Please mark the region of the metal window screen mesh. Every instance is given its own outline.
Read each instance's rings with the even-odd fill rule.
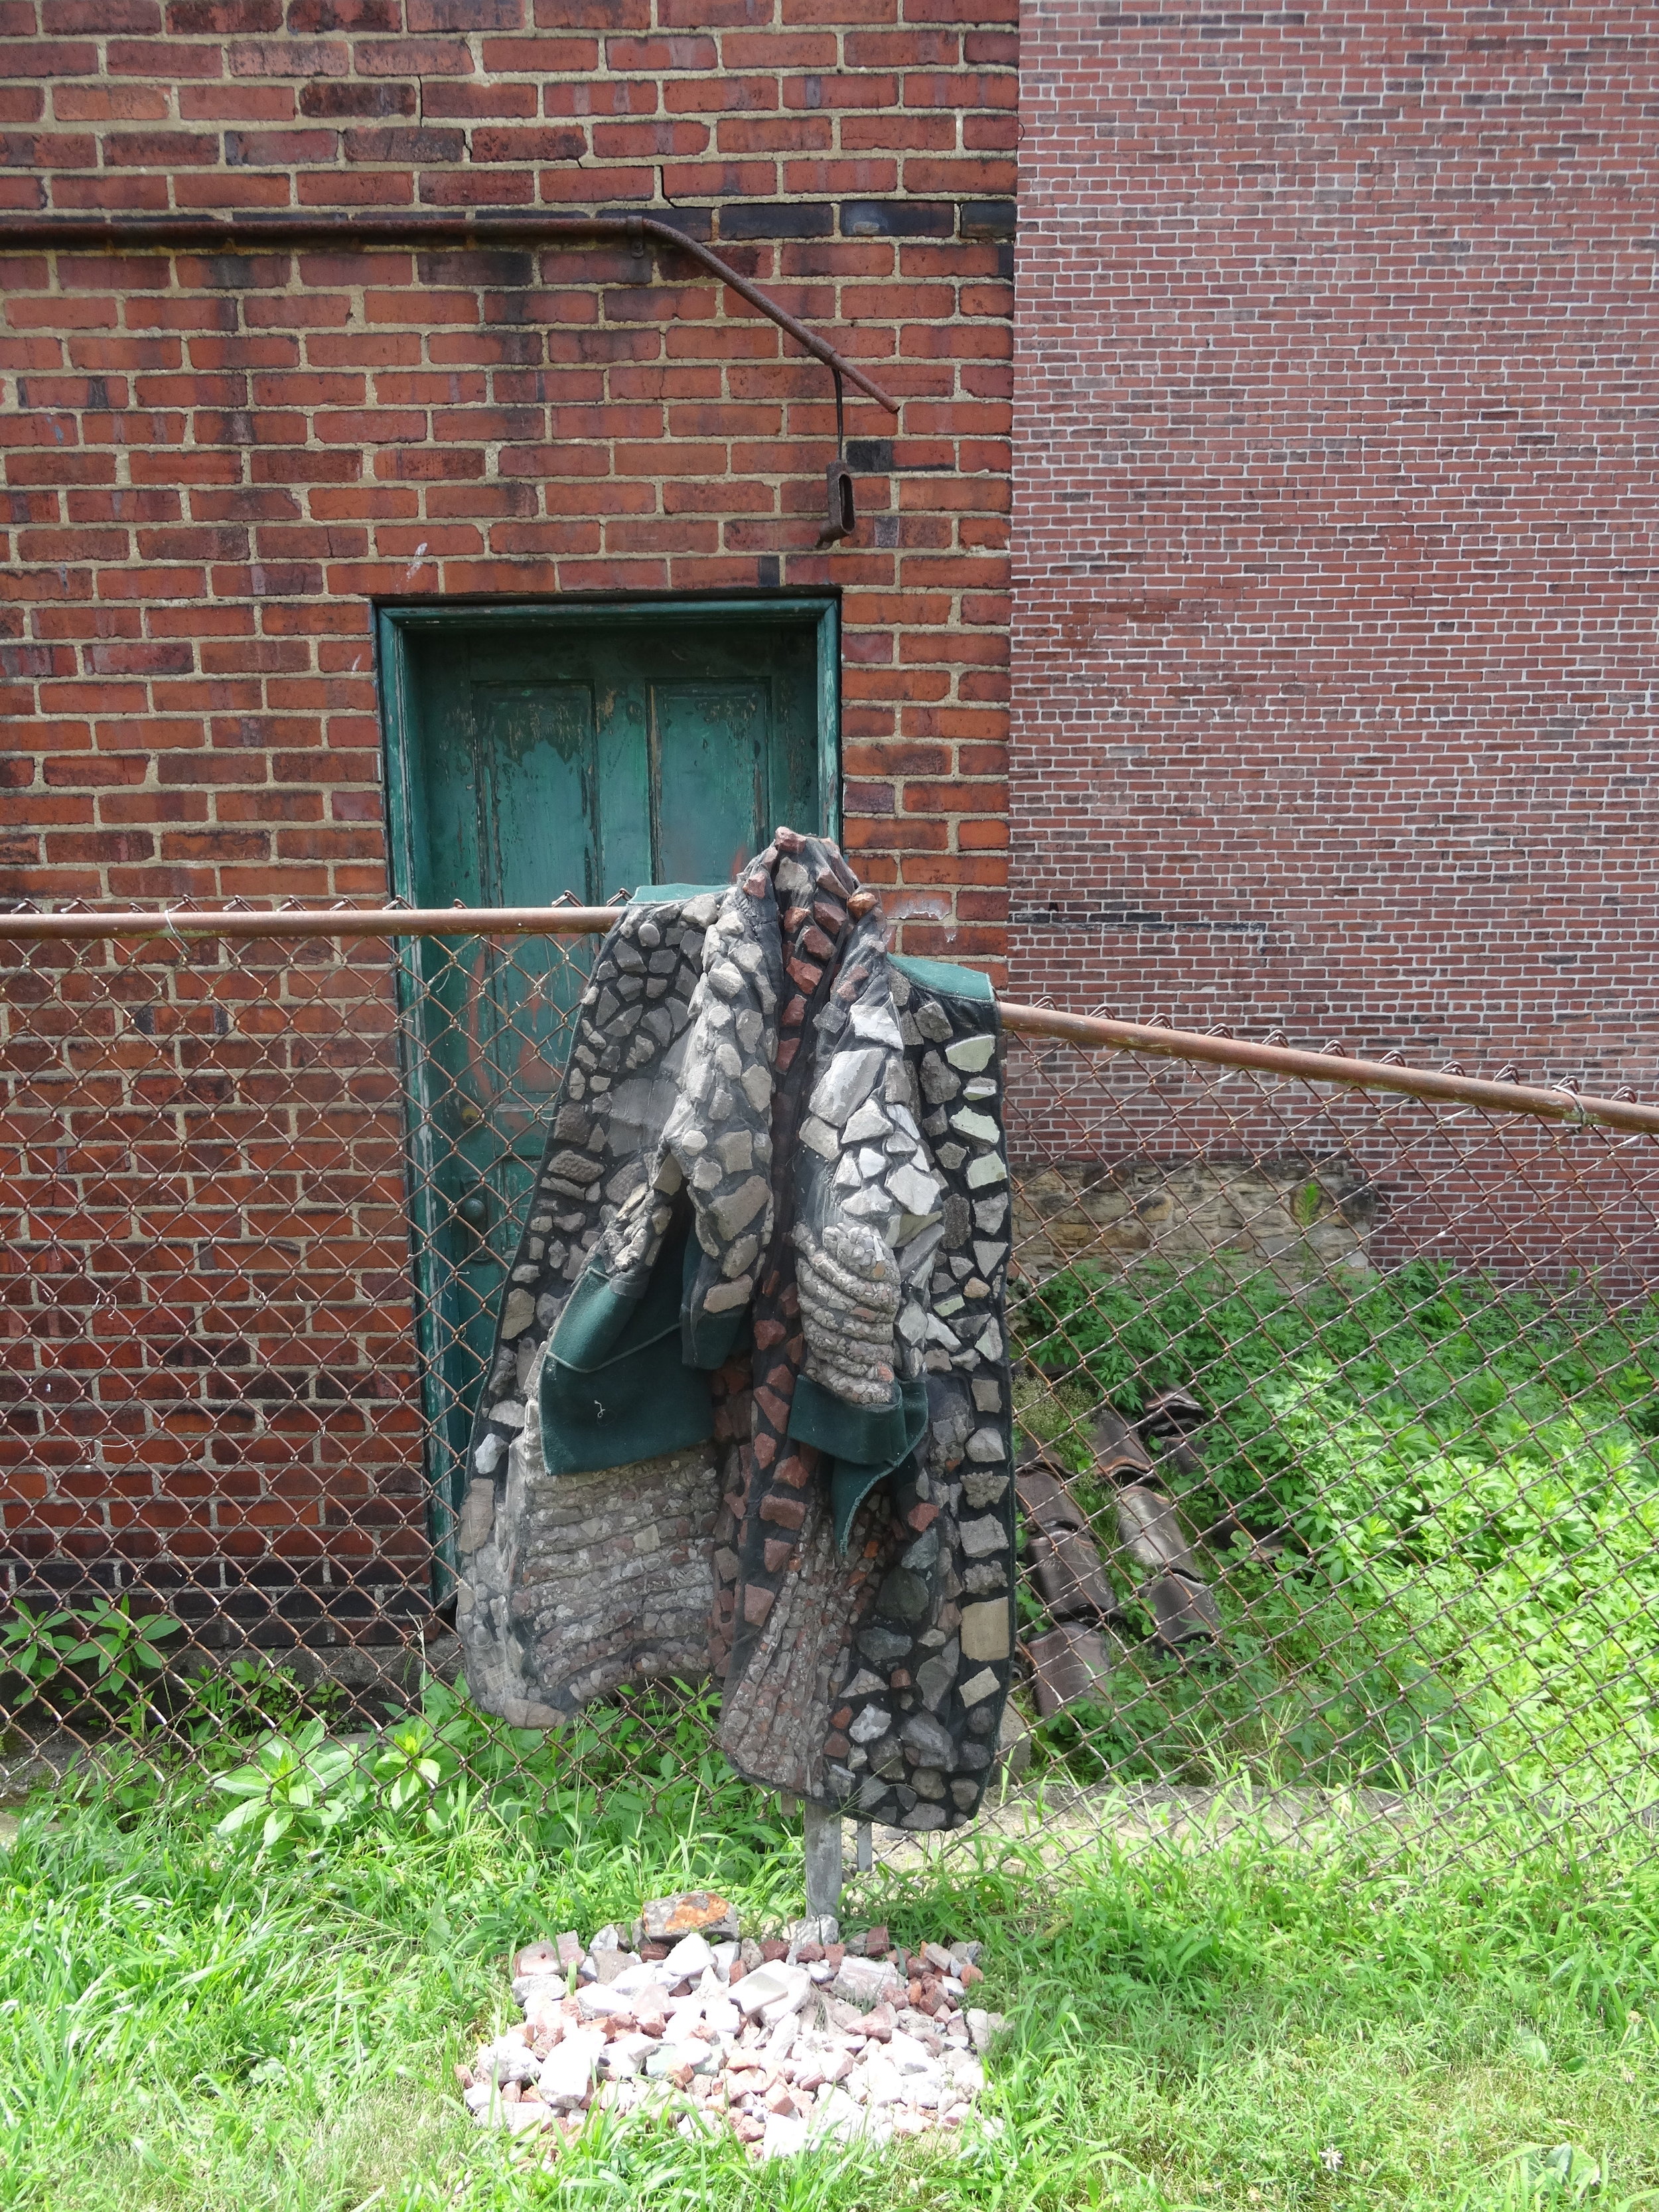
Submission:
[[[1006,1051],[1016,1243],[1010,1298],[1022,1443],[1022,1747],[988,1803],[981,1833],[1043,1833],[1051,1856],[1124,1824],[1179,1826],[1243,1778],[1297,1820],[1338,1802],[1395,1823],[1463,1822],[1515,1791],[1580,1820],[1645,1821],[1659,1689],[1659,1308],[1651,1297],[1659,1138],[1019,1036]],[[134,1740],[155,1760],[222,1761],[225,1739],[317,1701],[343,1725],[384,1720],[457,1658],[445,1615],[456,1455],[592,940],[317,937],[0,944],[0,1468],[7,1770],[14,1781]],[[657,1692],[635,1706],[634,1741],[645,1751],[708,1729],[708,1700]],[[202,1690],[241,1665],[234,1712]],[[121,1621],[156,1623],[147,1660]]]

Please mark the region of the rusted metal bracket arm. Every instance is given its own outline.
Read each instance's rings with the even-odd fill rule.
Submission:
[[[96,216],[10,214],[0,218],[0,252],[202,250],[219,252],[321,244],[371,246],[485,247],[611,239],[640,249],[647,240],[687,254],[824,364],[896,417],[900,404],[840,352],[706,246],[659,219],[641,214],[552,215],[524,210],[479,215],[419,211],[400,214],[251,210],[234,216],[112,213]]]

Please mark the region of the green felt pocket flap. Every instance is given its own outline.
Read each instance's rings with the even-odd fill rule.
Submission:
[[[893,1402],[885,1409],[852,1406],[805,1374],[797,1379],[788,1431],[792,1439],[813,1444],[826,1455],[836,1541],[844,1556],[854,1516],[871,1490],[904,1463],[926,1434],[930,1414],[925,1380],[899,1381]]]
[[[684,1287],[696,1267],[696,1249],[684,1222],[669,1231],[642,1295],[629,1297],[593,1262],[580,1279],[553,1332],[542,1376],[540,1400],[544,1458],[550,1474],[594,1471],[649,1458],[700,1442],[712,1432],[712,1413],[707,1375],[682,1361],[680,1336]]]
[[[556,1325],[550,1349],[550,1359],[579,1373],[592,1373],[644,1346],[679,1333],[686,1231],[671,1232],[642,1295],[629,1297],[592,1261],[579,1279]]]

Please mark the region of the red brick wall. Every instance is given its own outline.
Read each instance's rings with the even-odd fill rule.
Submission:
[[[3,199],[14,210],[641,207],[694,230],[863,363],[906,403],[901,424],[854,397],[848,423],[870,517],[847,546],[814,551],[834,424],[828,374],[689,263],[606,250],[478,254],[319,251],[227,257],[9,256],[0,268],[7,503],[4,711],[15,732],[1,893],[124,899],[283,892],[377,896],[386,883],[369,647],[371,594],[842,587],[848,842],[867,877],[896,888],[912,948],[994,960],[1003,949],[1010,279],[1014,109],[1012,0],[1,0]]]
[[[1651,416],[1659,86],[1652,11],[1630,5],[1451,4],[1425,14],[1389,0],[1294,13],[1141,12],[1096,0],[1037,0],[1023,28],[1017,461],[1014,976],[1064,1002],[1342,1037],[1352,1048],[1656,1087],[1655,921],[1659,860],[1652,802],[1655,469]]]
[[[139,1583],[205,1644],[375,1641],[429,1617],[433,1591],[423,1418],[411,1310],[404,1130],[392,981],[384,944],[164,941],[0,946],[0,1590],[51,1589],[70,1597]]]
[[[867,518],[847,544],[815,551],[835,423],[828,374],[689,262],[605,248],[477,252],[338,251],[0,257],[0,897],[125,902],[295,896],[377,902],[387,889],[370,623],[374,595],[842,589],[845,842],[866,878],[888,887],[910,948],[998,965],[1004,950],[1014,24],[1013,0],[0,0],[0,201],[15,211],[641,207],[707,240],[903,399],[901,422],[851,397],[849,447]],[[325,994],[265,946],[248,972],[215,949],[160,960],[9,958],[11,1094],[0,1097],[0,1415],[9,1445],[0,1576],[148,1582],[213,1635],[372,1638],[425,1596],[427,1564],[404,1236],[380,955],[365,948]]]

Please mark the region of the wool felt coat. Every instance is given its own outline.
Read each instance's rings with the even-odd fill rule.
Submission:
[[[1004,1293],[1011,1227],[995,1000],[975,971],[890,956],[880,907],[830,842],[782,830],[731,889],[644,891],[623,912],[596,958],[501,1313],[457,1531],[459,1627],[474,1694],[515,1723],[546,1725],[629,1682],[713,1673],[722,1682],[722,1747],[750,1779],[897,1826],[942,1830],[972,1816],[992,1765],[1013,1651],[1013,1498]]]

